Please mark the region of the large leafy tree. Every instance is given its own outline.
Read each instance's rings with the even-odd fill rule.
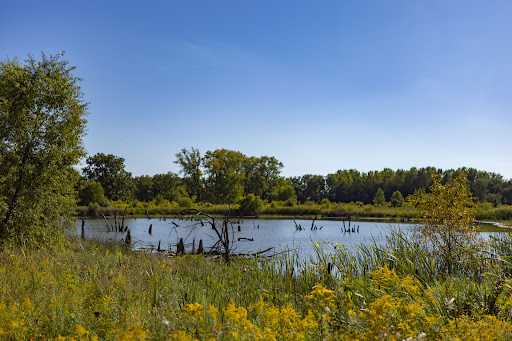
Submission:
[[[73,75],[74,67],[70,67],[61,54],[47,56],[43,53],[40,60],[31,56],[23,63],[16,59],[12,60],[0,61],[0,237],[13,239],[23,243],[42,242],[46,244],[53,243],[63,230],[60,218],[70,216],[75,205],[74,192],[74,185],[77,179],[77,172],[72,168],[83,155],[82,139],[86,122],[85,118],[87,107],[79,85],[80,78]]]
[[[243,183],[245,195],[251,193],[261,197],[263,199],[270,199],[272,190],[277,184],[283,164],[274,157],[263,156],[261,157],[248,157],[243,161],[242,166],[245,175]]]
[[[182,181],[178,175],[171,172],[164,174],[158,174],[154,175],[152,179],[153,187],[153,197],[156,197],[158,195],[167,200],[176,202],[180,202],[184,199],[188,201],[188,195],[182,183]]]
[[[297,194],[297,200],[301,202],[309,201],[318,202],[327,197],[327,188],[326,184],[325,177],[318,175],[307,174],[300,177],[293,177],[289,179]]]
[[[378,188],[373,199],[373,201],[374,205],[379,206],[383,206],[386,201],[384,191],[380,188]]]
[[[243,181],[244,179],[243,162],[246,156],[240,152],[223,149],[213,151],[209,151],[205,154],[204,161],[204,166],[207,177],[207,183],[211,200],[216,203],[235,203],[243,194]]]
[[[203,188],[202,167],[203,159],[198,149],[192,147],[190,151],[184,148],[180,152],[175,155],[177,159],[173,162],[181,166],[182,170],[181,171],[184,177],[184,181],[188,192],[190,196],[195,196],[197,201],[201,201],[203,198]]]
[[[87,165],[83,170],[84,175],[86,180],[99,182],[104,190],[107,197],[112,200],[127,200],[133,197],[135,189],[135,185],[131,173],[125,171],[124,158],[109,154],[99,153],[91,157],[88,157],[86,161]]]
[[[145,176],[141,176],[134,178],[135,187],[135,191],[134,194],[136,199],[142,201],[148,202],[152,200],[154,198],[153,189],[153,179],[151,176],[143,175]]]

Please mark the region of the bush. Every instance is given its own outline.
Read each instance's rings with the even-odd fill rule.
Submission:
[[[104,204],[108,201],[104,195],[104,191],[100,183],[95,181],[87,181],[80,186],[78,193],[79,200],[79,204],[86,206],[92,203],[98,203],[105,208]]]
[[[240,212],[245,215],[256,215],[260,212],[263,207],[263,202],[260,198],[260,197],[253,194],[248,194],[247,196],[242,198],[239,203],[240,207]]]

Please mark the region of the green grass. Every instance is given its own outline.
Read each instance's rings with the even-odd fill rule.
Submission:
[[[426,252],[397,230],[389,234],[384,246],[375,242],[351,252],[338,245],[323,243],[316,247],[316,254],[305,260],[292,251],[272,260],[235,258],[229,266],[221,260],[195,255],[169,258],[161,255],[132,251],[122,245],[72,239],[68,248],[57,251],[45,249],[35,250],[5,246],[0,253],[0,337],[8,340],[53,339],[62,336],[77,339],[125,340],[132,339],[166,339],[181,332],[199,339],[236,339],[229,331],[264,333],[266,329],[283,339],[296,339],[302,335],[307,339],[337,339],[342,338],[381,339],[400,340],[427,332],[428,339],[463,338],[469,340],[480,333],[490,339],[510,339],[512,312],[512,241],[509,235],[503,235],[478,253],[473,251],[475,261],[462,265],[451,277],[444,274],[439,260],[432,260]],[[284,311],[305,321],[293,320],[296,328],[294,336],[284,337],[283,320],[274,326],[269,320],[286,317]],[[201,314],[190,313],[192,304],[199,304]],[[213,312],[216,308],[220,314],[214,318]],[[499,256],[490,256],[489,249]],[[240,315],[235,321],[233,311]]]

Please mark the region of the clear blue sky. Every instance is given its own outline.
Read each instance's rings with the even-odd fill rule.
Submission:
[[[0,58],[66,51],[66,57],[84,80],[82,86],[86,101],[90,103],[85,147],[90,155],[101,152],[125,157],[127,169],[135,175],[177,172],[174,155],[183,148],[197,147],[202,152],[219,148],[237,150],[249,156],[273,155],[284,164],[283,175],[326,174],[352,167],[361,171],[431,166],[445,169],[465,166],[499,173],[509,180],[512,174],[512,1],[425,0],[347,1],[101,1],[18,1],[3,1],[0,13]]]

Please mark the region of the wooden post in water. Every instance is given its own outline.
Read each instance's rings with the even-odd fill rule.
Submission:
[[[150,234],[152,234],[152,224],[150,224],[148,232]]]
[[[185,252],[185,250],[183,238],[180,238],[179,242],[177,246],[177,254],[182,254],[182,256]]]
[[[130,231],[129,229],[127,235],[125,239],[125,244],[127,245],[131,245],[131,236]]]
[[[126,207],[123,213],[121,226],[120,231],[123,231],[124,229],[124,224],[126,211]]]
[[[82,220],[81,229],[81,238],[84,239],[85,239],[85,220],[84,218],[80,219]]]
[[[116,232],[118,231],[118,227],[117,214],[117,209],[115,212],[114,227],[114,228]]]
[[[203,246],[203,242],[202,239],[200,239],[198,248],[197,253],[199,254],[203,254],[204,252]]]

